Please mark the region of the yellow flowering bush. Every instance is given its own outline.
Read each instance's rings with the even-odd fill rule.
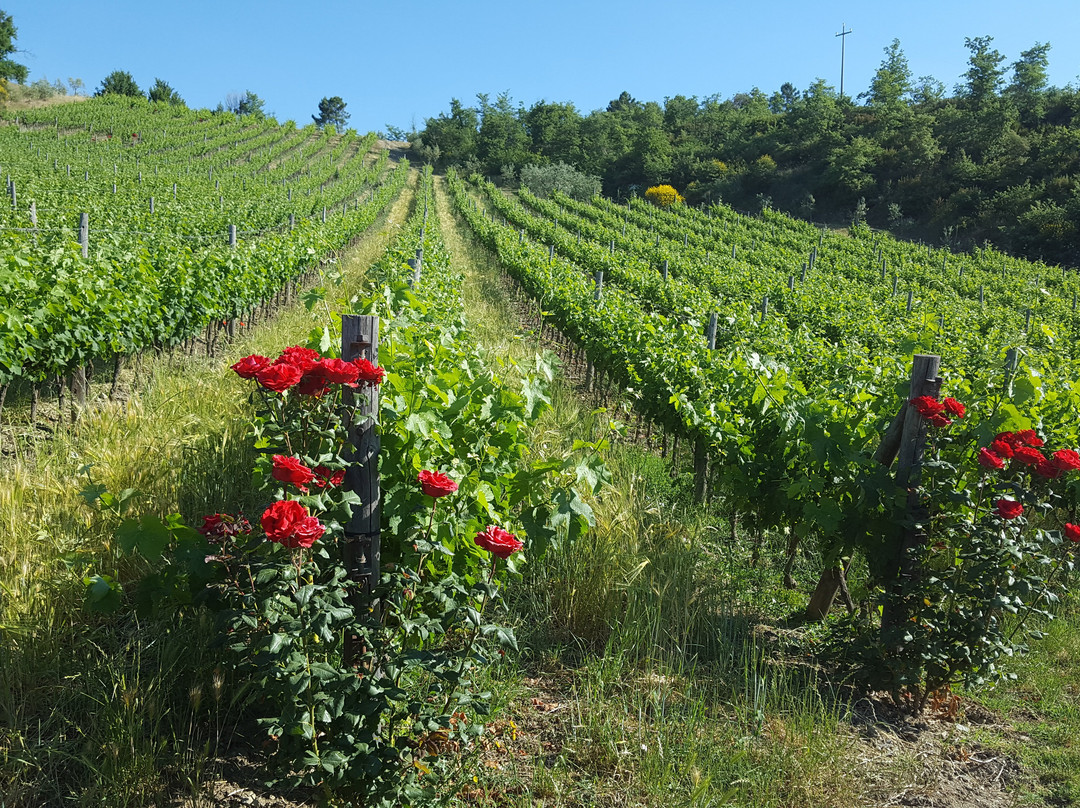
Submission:
[[[675,203],[684,201],[683,195],[682,197],[675,188],[669,185],[650,186],[645,193],[645,198],[655,205],[662,207],[667,207]]]

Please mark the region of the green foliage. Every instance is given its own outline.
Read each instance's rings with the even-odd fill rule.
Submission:
[[[104,78],[95,94],[96,96],[115,95],[135,97],[143,94],[129,72],[120,70],[115,70]]]
[[[346,102],[339,96],[321,98],[319,105],[319,114],[311,116],[315,124],[319,128],[331,126],[336,130],[344,130],[351,115],[345,110]]]
[[[239,116],[252,116],[258,120],[262,120],[265,116],[264,107],[266,102],[252,91],[247,89],[243,94],[235,93],[229,93],[222,104],[218,105],[217,111],[227,111]]]
[[[14,61],[10,57],[17,52],[15,42],[17,31],[11,15],[0,11],[0,78],[3,82],[14,81],[21,84],[25,81],[28,75],[28,68]]]
[[[521,168],[520,179],[521,185],[527,188],[539,197],[548,198],[556,191],[575,199],[588,200],[601,191],[600,178],[582,173],[566,163],[559,162],[551,165],[527,165]]]
[[[147,95],[149,101],[164,103],[171,105],[183,106],[184,102],[179,93],[166,82],[159,78],[155,78],[155,82],[149,91]]]

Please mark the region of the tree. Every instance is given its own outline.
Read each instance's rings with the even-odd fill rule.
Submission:
[[[0,80],[5,82],[13,80],[20,84],[24,83],[28,74],[28,68],[11,60],[9,57],[17,51],[14,44],[17,33],[12,17],[0,10]]]
[[[969,99],[975,109],[980,109],[995,97],[1003,80],[1004,71],[1000,66],[1006,57],[995,49],[990,48],[993,38],[988,36],[972,38],[965,38],[965,46],[970,51],[969,68],[964,74],[967,83],[957,87],[959,94]]]
[[[148,93],[148,100],[152,102],[161,102],[173,105],[184,105],[184,101],[175,90],[166,82],[159,78],[155,78],[155,83]]]
[[[1023,123],[1027,126],[1036,126],[1045,109],[1047,101],[1046,94],[1049,43],[1036,43],[1033,47],[1021,53],[1021,58],[1013,64],[1013,80],[1005,90],[1005,94],[1014,104],[1020,112]]]
[[[319,103],[319,116],[311,116],[317,127],[321,129],[331,124],[337,131],[344,129],[351,114],[345,111],[346,103],[339,95],[333,97],[324,97]]]
[[[73,94],[77,96],[79,95],[79,91],[84,88],[84,81],[80,78],[70,76],[67,82]]]
[[[891,44],[884,49],[886,55],[874,77],[868,92],[862,95],[868,97],[871,105],[881,107],[891,107],[897,105],[906,96],[912,92],[911,73],[906,57],[900,47],[899,39],[894,39]]]
[[[265,101],[258,96],[253,91],[247,90],[243,95],[233,92],[229,93],[226,97],[223,105],[219,104],[218,111],[226,110],[240,116],[252,115],[258,119],[265,118],[264,107]]]
[[[103,79],[95,95],[100,96],[111,94],[130,96],[141,96],[142,92],[128,71],[115,70]]]

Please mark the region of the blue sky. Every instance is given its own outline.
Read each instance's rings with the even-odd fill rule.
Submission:
[[[840,77],[840,41],[835,35],[844,23],[854,32],[846,38],[845,94],[864,92],[891,39],[899,38],[914,76],[933,75],[951,89],[966,68],[965,37],[990,36],[1009,64],[1035,42],[1050,42],[1050,81],[1057,86],[1080,82],[1080,4],[1058,0],[955,2],[793,2],[606,2],[551,0],[544,2],[437,2],[433,0],[328,2],[162,0],[0,0],[18,28],[19,59],[31,69],[31,79],[81,77],[91,92],[112,69],[128,70],[144,90],[159,76],[175,87],[191,107],[214,107],[231,91],[254,90],[278,119],[308,123],[322,96],[342,95],[357,130],[383,129],[387,123],[407,128],[447,109],[451,96],[473,104],[476,93],[509,91],[516,102],[571,101],[584,112],[603,107],[625,89],[637,99],[660,101],[675,94],[728,97],[756,86],[769,94],[787,80],[803,90],[819,76],[838,88]]]

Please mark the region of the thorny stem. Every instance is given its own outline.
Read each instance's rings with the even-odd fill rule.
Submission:
[[[472,649],[481,627],[478,623],[474,628],[465,647],[459,670],[459,676],[465,672],[465,667],[468,660],[471,656]],[[496,566],[496,559],[493,555],[491,569],[488,578],[488,585],[485,589],[478,615],[482,618],[488,599],[491,585],[493,582]],[[447,699],[442,711],[445,714],[449,709],[454,695],[453,688],[447,695]]]

